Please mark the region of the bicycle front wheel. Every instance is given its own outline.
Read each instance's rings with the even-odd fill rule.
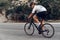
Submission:
[[[48,38],[49,38],[53,37],[55,32],[54,28],[51,24],[47,23],[46,22],[43,26],[45,31],[41,34],[45,37]]]
[[[34,31],[34,27],[33,24],[27,23],[26,23],[24,27],[24,30],[27,35],[33,35]]]

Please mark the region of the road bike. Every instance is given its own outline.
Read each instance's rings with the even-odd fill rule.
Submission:
[[[34,22],[33,17],[32,18],[28,20],[28,21],[24,26],[24,30],[27,35],[31,35],[30,36],[34,34],[35,28],[38,30],[38,27],[36,23]],[[50,38],[54,36],[55,32],[53,25],[49,23],[44,23],[41,28],[44,27],[44,29],[41,34],[45,37],[48,38]],[[41,20],[40,19],[40,21],[41,21]]]

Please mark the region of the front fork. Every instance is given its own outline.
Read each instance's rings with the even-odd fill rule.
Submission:
[[[28,28],[29,30],[33,22],[33,20],[31,20]]]
[[[33,23],[30,23],[28,29],[30,29],[30,28],[32,24]]]

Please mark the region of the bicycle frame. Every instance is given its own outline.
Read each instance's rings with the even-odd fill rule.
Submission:
[[[31,17],[31,19],[29,23],[30,23],[30,26],[31,26],[32,23],[36,28],[38,31],[38,28],[36,24],[34,22],[34,18],[33,20],[34,13]],[[37,19],[40,21],[42,20]],[[30,27],[29,27],[29,28],[30,28]]]
[[[33,17],[32,15],[31,19],[28,20],[27,18],[27,23],[25,24],[24,28],[24,32],[25,31],[27,35],[32,35],[34,32],[34,25],[38,31],[39,32],[38,26],[36,25],[34,21]],[[47,29],[41,30],[42,35],[47,38],[51,38],[54,34],[55,32],[54,28],[51,24],[47,23],[44,24],[40,27],[44,27],[42,26],[46,27],[44,26],[49,25],[49,28],[50,26],[53,30],[52,29],[53,32],[50,36],[48,35],[49,31],[49,29]],[[31,28],[29,27],[33,27],[33,29],[32,33],[29,34],[27,30],[26,32],[26,27],[28,27],[29,30]],[[30,25],[26,26],[28,23]],[[46,36],[44,32],[48,33],[46,34]],[[40,21],[41,21],[41,20],[40,19]],[[31,25],[32,25],[33,26],[31,26]]]
[[[36,28],[38,31],[38,28],[36,24],[35,25],[34,21],[32,17],[30,24],[30,25],[33,24]]]

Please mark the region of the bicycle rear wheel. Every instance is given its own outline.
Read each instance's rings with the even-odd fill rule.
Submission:
[[[27,35],[33,35],[34,31],[34,27],[33,24],[27,23],[26,23],[24,27],[24,30]]]
[[[44,32],[42,32],[42,35],[47,38],[49,38],[53,37],[55,32],[54,28],[51,24],[47,23],[46,22],[43,26],[44,28]]]

